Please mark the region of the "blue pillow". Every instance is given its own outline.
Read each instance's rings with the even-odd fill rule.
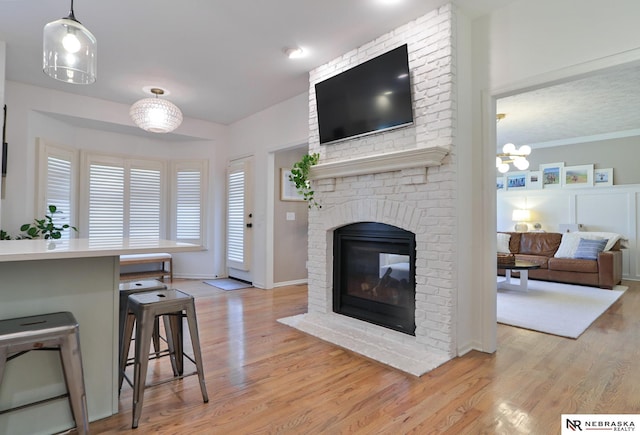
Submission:
[[[599,253],[603,251],[609,239],[597,239],[599,240],[587,239],[581,238],[576,251],[573,258],[580,259],[596,260]]]

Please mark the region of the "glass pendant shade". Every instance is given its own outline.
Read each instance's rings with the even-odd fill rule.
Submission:
[[[129,112],[132,119],[137,126],[146,131],[157,133],[167,133],[173,131],[182,123],[183,117],[181,110],[174,104],[166,100],[161,99],[157,98],[145,98],[134,103],[131,107]]]
[[[97,61],[97,42],[93,34],[74,18],[72,9],[69,16],[49,23],[44,27],[43,38],[43,69],[46,74],[57,80],[73,84],[90,84],[96,81]]]

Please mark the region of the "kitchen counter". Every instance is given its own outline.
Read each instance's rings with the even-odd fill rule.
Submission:
[[[89,415],[91,422],[118,413],[118,353],[119,255],[124,254],[163,252],[173,253],[203,250],[201,246],[165,240],[121,240],[105,242],[86,239],[73,239],[68,241],[26,240],[0,241],[0,319],[4,319],[63,311],[70,311],[78,319]],[[0,410],[64,393],[65,385],[57,352],[30,352],[8,362],[0,388]],[[0,433],[14,433],[45,434],[63,431],[73,426],[67,400],[63,399],[20,411],[0,415]]]

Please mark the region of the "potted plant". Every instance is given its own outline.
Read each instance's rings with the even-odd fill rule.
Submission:
[[[311,182],[309,179],[309,171],[312,166],[317,164],[320,156],[317,152],[312,154],[306,154],[297,162],[293,165],[289,179],[291,181],[295,184],[297,191],[301,194],[307,202],[310,209],[313,206],[317,208],[322,208],[314,199],[314,192],[311,186]]]
[[[60,226],[56,226],[53,221],[53,215],[60,212],[55,205],[49,205],[48,210],[49,214],[45,214],[44,219],[36,219],[31,223],[23,224],[19,230],[26,234],[17,237],[23,239],[35,239],[39,238],[50,239],[60,239],[63,231],[70,228],[77,232],[77,228],[66,224]]]

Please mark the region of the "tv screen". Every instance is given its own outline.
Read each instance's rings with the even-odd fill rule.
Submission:
[[[413,117],[407,44],[405,44],[315,85],[320,142],[322,144],[404,126],[413,123]]]

